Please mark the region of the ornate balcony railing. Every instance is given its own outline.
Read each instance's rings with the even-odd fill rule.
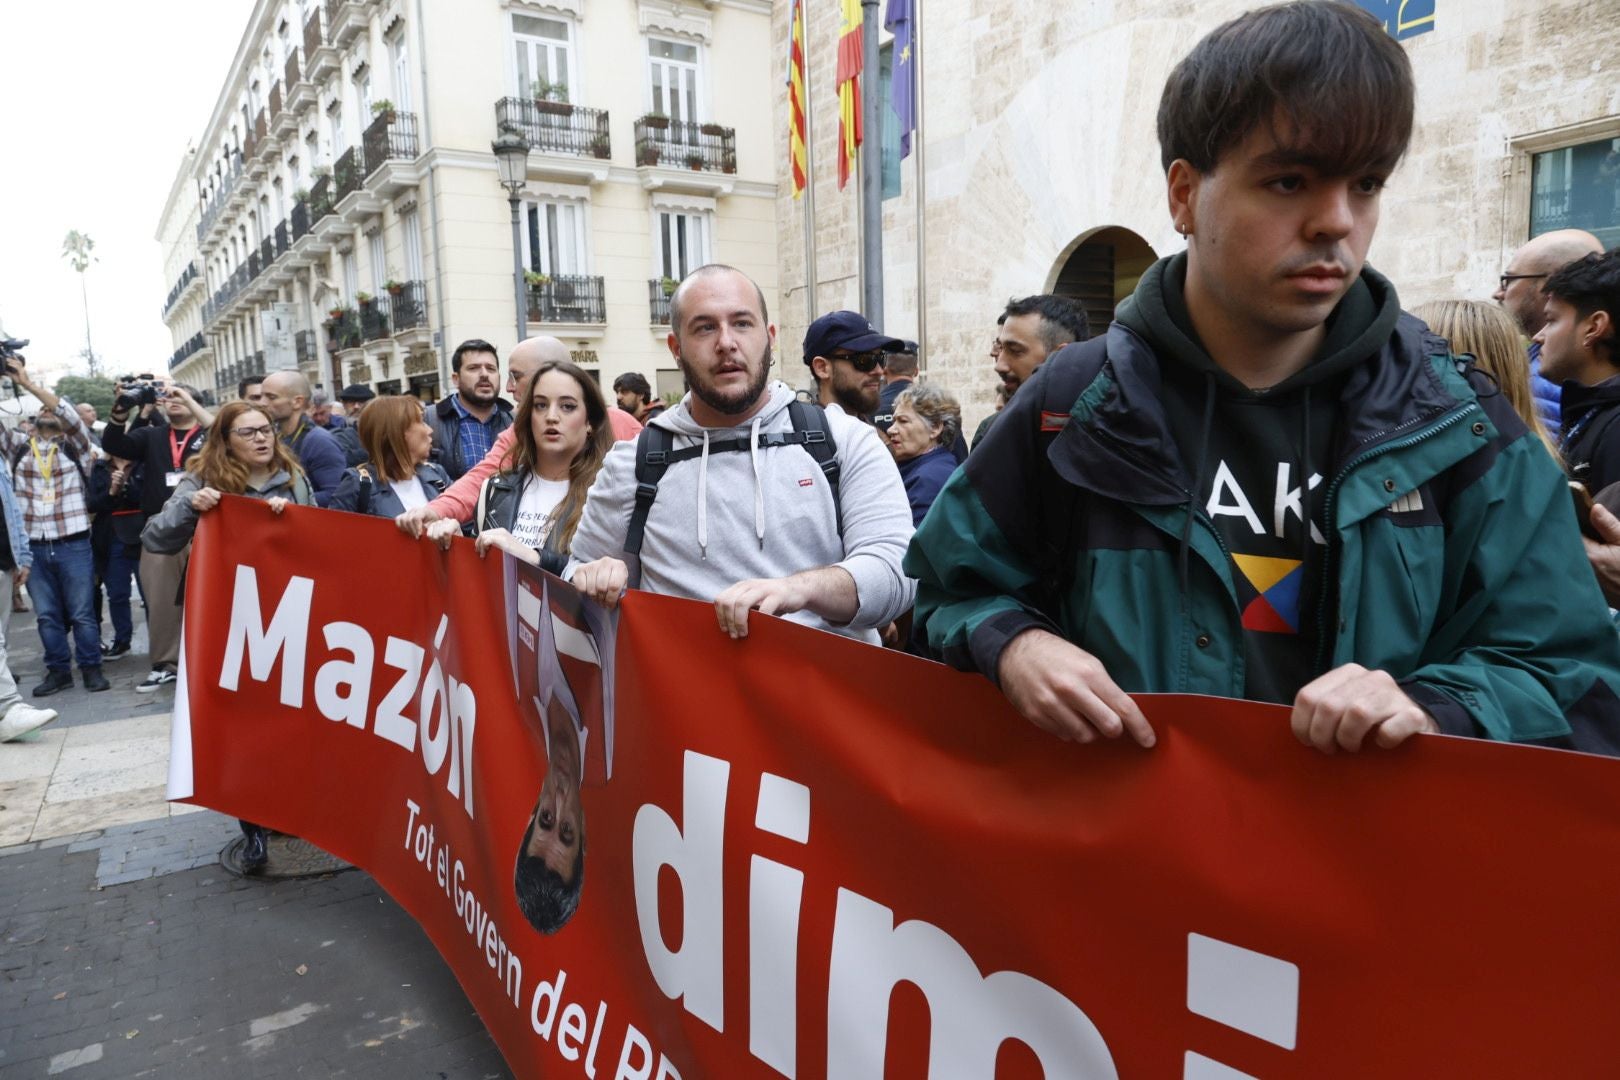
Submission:
[[[295,47],[287,56],[284,67],[284,84],[291,93],[291,88],[301,81],[300,57]]]
[[[311,187],[308,205],[311,226],[332,212],[334,200],[332,196],[332,179],[330,174],[324,174],[317,177]]]
[[[334,186],[332,199],[334,204],[341,202],[346,196],[359,190],[362,178],[358,150],[351,146],[340,155],[334,165],[332,174]]]
[[[274,254],[277,258],[286,253],[290,246],[290,229],[287,221],[283,220],[276,225],[274,231]]]
[[[300,201],[294,204],[290,217],[293,241],[295,242],[308,232],[311,224],[309,207],[306,202]]]
[[[608,111],[561,102],[524,98],[506,97],[496,102],[497,129],[512,129],[521,133],[532,149],[540,152],[588,157],[606,160],[611,156]]]
[[[315,332],[310,330],[298,330],[294,336],[296,361],[300,364],[313,364],[318,362]]]
[[[174,306],[180,295],[197,276],[197,268],[195,263],[189,263],[179,276],[169,292],[162,310],[165,315]]]
[[[303,29],[304,55],[306,60],[314,55],[324,44],[324,31],[323,8],[317,5],[311,8],[309,16],[305,21]]]
[[[272,235],[267,235],[262,242],[258,251],[259,271],[261,273],[269,269],[276,257],[275,243]]]
[[[390,292],[385,298],[388,303],[391,322],[395,333],[427,326],[426,296],[425,283],[421,281],[405,282],[397,293]]]
[[[734,129],[714,124],[674,121],[658,114],[649,114],[636,120],[634,126],[637,166],[660,166],[734,174],[737,170]]]
[[[365,176],[371,175],[385,162],[392,159],[414,160],[419,152],[415,114],[393,110],[385,110],[378,113],[362,137]]]
[[[604,280],[601,276],[558,275],[541,284],[528,286],[528,318],[530,322],[553,323],[606,323]]]
[[[671,321],[670,302],[672,292],[667,290],[664,279],[649,279],[649,294],[651,321],[653,325],[669,325]]]
[[[273,84],[270,90],[268,102],[268,115],[272,124],[282,109],[282,84],[278,82]]]
[[[326,323],[330,347],[340,350],[360,347],[363,342],[359,312],[351,306],[329,311]]]
[[[386,295],[384,296],[361,301],[359,307],[359,318],[362,337],[364,341],[375,341],[390,335]]]

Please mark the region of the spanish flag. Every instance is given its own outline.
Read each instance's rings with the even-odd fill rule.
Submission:
[[[793,0],[791,10],[788,74],[790,119],[789,152],[793,198],[798,199],[807,185],[805,63],[805,38],[803,0]]]
[[[858,148],[862,142],[860,94],[860,77],[863,65],[862,12],[860,0],[841,0],[841,17],[836,74],[840,105],[838,171],[838,187],[842,190],[855,166]]]

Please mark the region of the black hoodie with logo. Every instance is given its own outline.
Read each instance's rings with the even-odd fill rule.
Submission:
[[[1189,464],[1198,499],[1226,550],[1239,599],[1247,665],[1245,698],[1287,704],[1311,677],[1326,539],[1323,532],[1326,497],[1321,487],[1331,459],[1341,389],[1346,375],[1387,343],[1401,312],[1394,288],[1381,276],[1366,268],[1327,320],[1325,338],[1310,364],[1277,385],[1259,390],[1249,389],[1218,366],[1198,339],[1184,300],[1185,254],[1156,262],[1118,312],[1118,320],[1150,342],[1162,359],[1162,399],[1181,459]]]

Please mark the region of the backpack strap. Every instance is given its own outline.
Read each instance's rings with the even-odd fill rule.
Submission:
[[[626,535],[624,551],[627,555],[636,556],[637,560],[631,571],[630,587],[637,588],[640,582],[639,554],[642,547],[647,519],[658,491],[658,485],[671,461],[672,433],[661,427],[648,425],[637,437],[635,473],[636,485],[635,501]]]
[[[801,444],[821,468],[829,485],[835,509],[835,523],[839,537],[843,536],[840,483],[841,465],[837,456],[837,446],[829,427],[824,409],[820,405],[795,399],[787,405],[794,432],[791,437],[781,433],[774,435],[761,435],[761,446],[795,443]],[[767,442],[769,438],[780,442]]]
[[[1040,538],[1035,558],[1041,608],[1057,623],[1062,601],[1072,583],[1075,564],[1072,554],[1076,526],[1081,514],[1081,490],[1060,476],[1050,460],[1050,450],[1072,419],[1070,414],[1079,396],[1098,377],[1107,361],[1106,334],[1065,348],[1042,364],[1042,396],[1035,441],[1038,498],[1035,506]]]

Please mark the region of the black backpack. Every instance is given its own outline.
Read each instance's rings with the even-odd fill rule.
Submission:
[[[670,465],[700,457],[704,451],[701,444],[673,450],[673,434],[665,428],[650,425],[643,429],[637,440],[635,475],[637,486],[634,506],[624,546],[625,554],[639,557],[647,519],[657,494],[659,482]],[[821,406],[796,399],[787,406],[792,426],[791,432],[760,432],[757,445],[762,449],[800,445],[815,459],[828,481],[833,499],[838,532],[843,535],[840,493],[840,465],[837,459],[837,448]],[[751,440],[744,436],[710,442],[707,449],[710,454],[751,450]],[[640,587],[639,560],[632,573],[631,587]]]

